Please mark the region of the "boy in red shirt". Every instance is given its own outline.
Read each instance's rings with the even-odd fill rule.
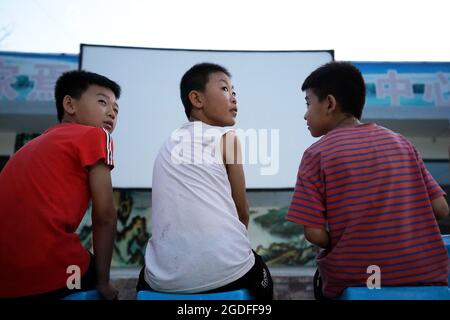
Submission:
[[[365,286],[374,266],[379,267],[382,286],[447,285],[448,258],[436,220],[446,217],[449,211],[444,192],[429,173],[414,146],[402,136],[378,125],[361,123],[360,121],[365,100],[365,83],[360,71],[348,62],[331,62],[312,72],[303,83],[302,90],[306,92],[307,111],[304,118],[313,137],[323,137],[305,151],[299,169],[293,197],[287,216],[288,220],[303,225],[306,239],[324,250],[317,257],[318,269],[322,283],[315,287],[316,298],[336,298],[348,286]]]
[[[117,100],[121,90],[118,84],[103,76],[85,71],[70,71],[62,75],[56,82],[55,97],[59,123],[25,145],[12,156],[0,174],[0,201],[1,205],[0,218],[0,298],[60,299],[76,291],[96,288],[105,299],[117,299],[117,290],[110,285],[109,273],[116,230],[116,213],[113,202],[113,195],[110,171],[113,167],[113,144],[110,134],[115,128],[118,110]],[[92,215],[94,255],[84,248],[78,236],[75,232],[87,209],[92,199]]]

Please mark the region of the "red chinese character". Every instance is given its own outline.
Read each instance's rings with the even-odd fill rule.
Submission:
[[[35,83],[33,90],[28,94],[27,99],[28,100],[49,101],[53,100],[54,88],[55,83],[58,77],[65,71],[70,69],[70,65],[41,64],[36,64],[35,67],[37,70],[37,74],[33,75],[30,77]]]
[[[435,100],[435,106],[439,106],[450,107],[450,96],[445,97],[444,93],[450,91],[450,87],[448,78],[441,72],[437,72],[437,81],[430,84],[430,83],[426,84],[425,89],[424,96],[424,100],[429,101]]]
[[[411,84],[410,80],[406,79],[401,79],[397,78],[397,72],[394,70],[388,70],[388,78],[377,79],[376,84],[376,92],[377,98],[383,98],[387,96],[391,98],[391,106],[400,106],[400,98],[401,96],[409,98],[413,98],[413,93]]]

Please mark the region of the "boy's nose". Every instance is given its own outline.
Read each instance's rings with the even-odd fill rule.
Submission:
[[[115,119],[116,115],[113,108],[112,107],[108,109],[108,111],[107,115],[113,119]]]

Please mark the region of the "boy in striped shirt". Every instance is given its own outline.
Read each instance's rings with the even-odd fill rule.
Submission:
[[[109,273],[116,230],[116,212],[114,206],[110,171],[113,167],[113,145],[110,135],[116,124],[118,109],[117,101],[121,90],[118,84],[103,76],[85,71],[71,71],[63,74],[56,82],[55,95],[58,119],[61,123],[50,128],[41,135],[26,144],[12,156],[0,174],[0,235],[0,298],[59,299],[77,291],[97,288],[105,299],[117,298],[117,290],[110,285]],[[87,210],[90,199],[92,202],[93,246],[95,257],[86,250],[75,232]]]
[[[365,83],[360,71],[348,62],[331,62],[322,66],[310,74],[303,83],[302,90],[306,92],[307,111],[304,117],[312,136],[322,138],[307,149],[302,158],[292,201],[286,219],[304,225],[305,239],[323,249],[317,257],[318,271],[315,277],[315,294],[317,299],[338,297],[346,287],[365,286],[373,268],[380,270],[381,286],[447,285],[448,269],[448,258],[436,220],[446,217],[449,211],[444,192],[429,173],[414,146],[402,136],[376,124],[360,122],[365,99]]]

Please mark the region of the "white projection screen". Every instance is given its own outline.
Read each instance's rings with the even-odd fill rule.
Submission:
[[[112,172],[113,186],[117,188],[152,188],[153,163],[160,148],[173,131],[187,121],[179,93],[179,83],[182,76],[192,65],[203,62],[217,63],[228,69],[237,95],[238,111],[235,128],[243,147],[244,167],[247,189],[288,189],[294,187],[298,168],[304,150],[316,140],[310,136],[303,118],[306,109],[304,94],[300,88],[305,78],[317,67],[333,59],[333,51],[219,51],[142,48],[108,46],[81,44],[80,68],[107,76],[121,85],[122,95],[118,102],[120,109],[116,130],[113,132],[115,168]]]

